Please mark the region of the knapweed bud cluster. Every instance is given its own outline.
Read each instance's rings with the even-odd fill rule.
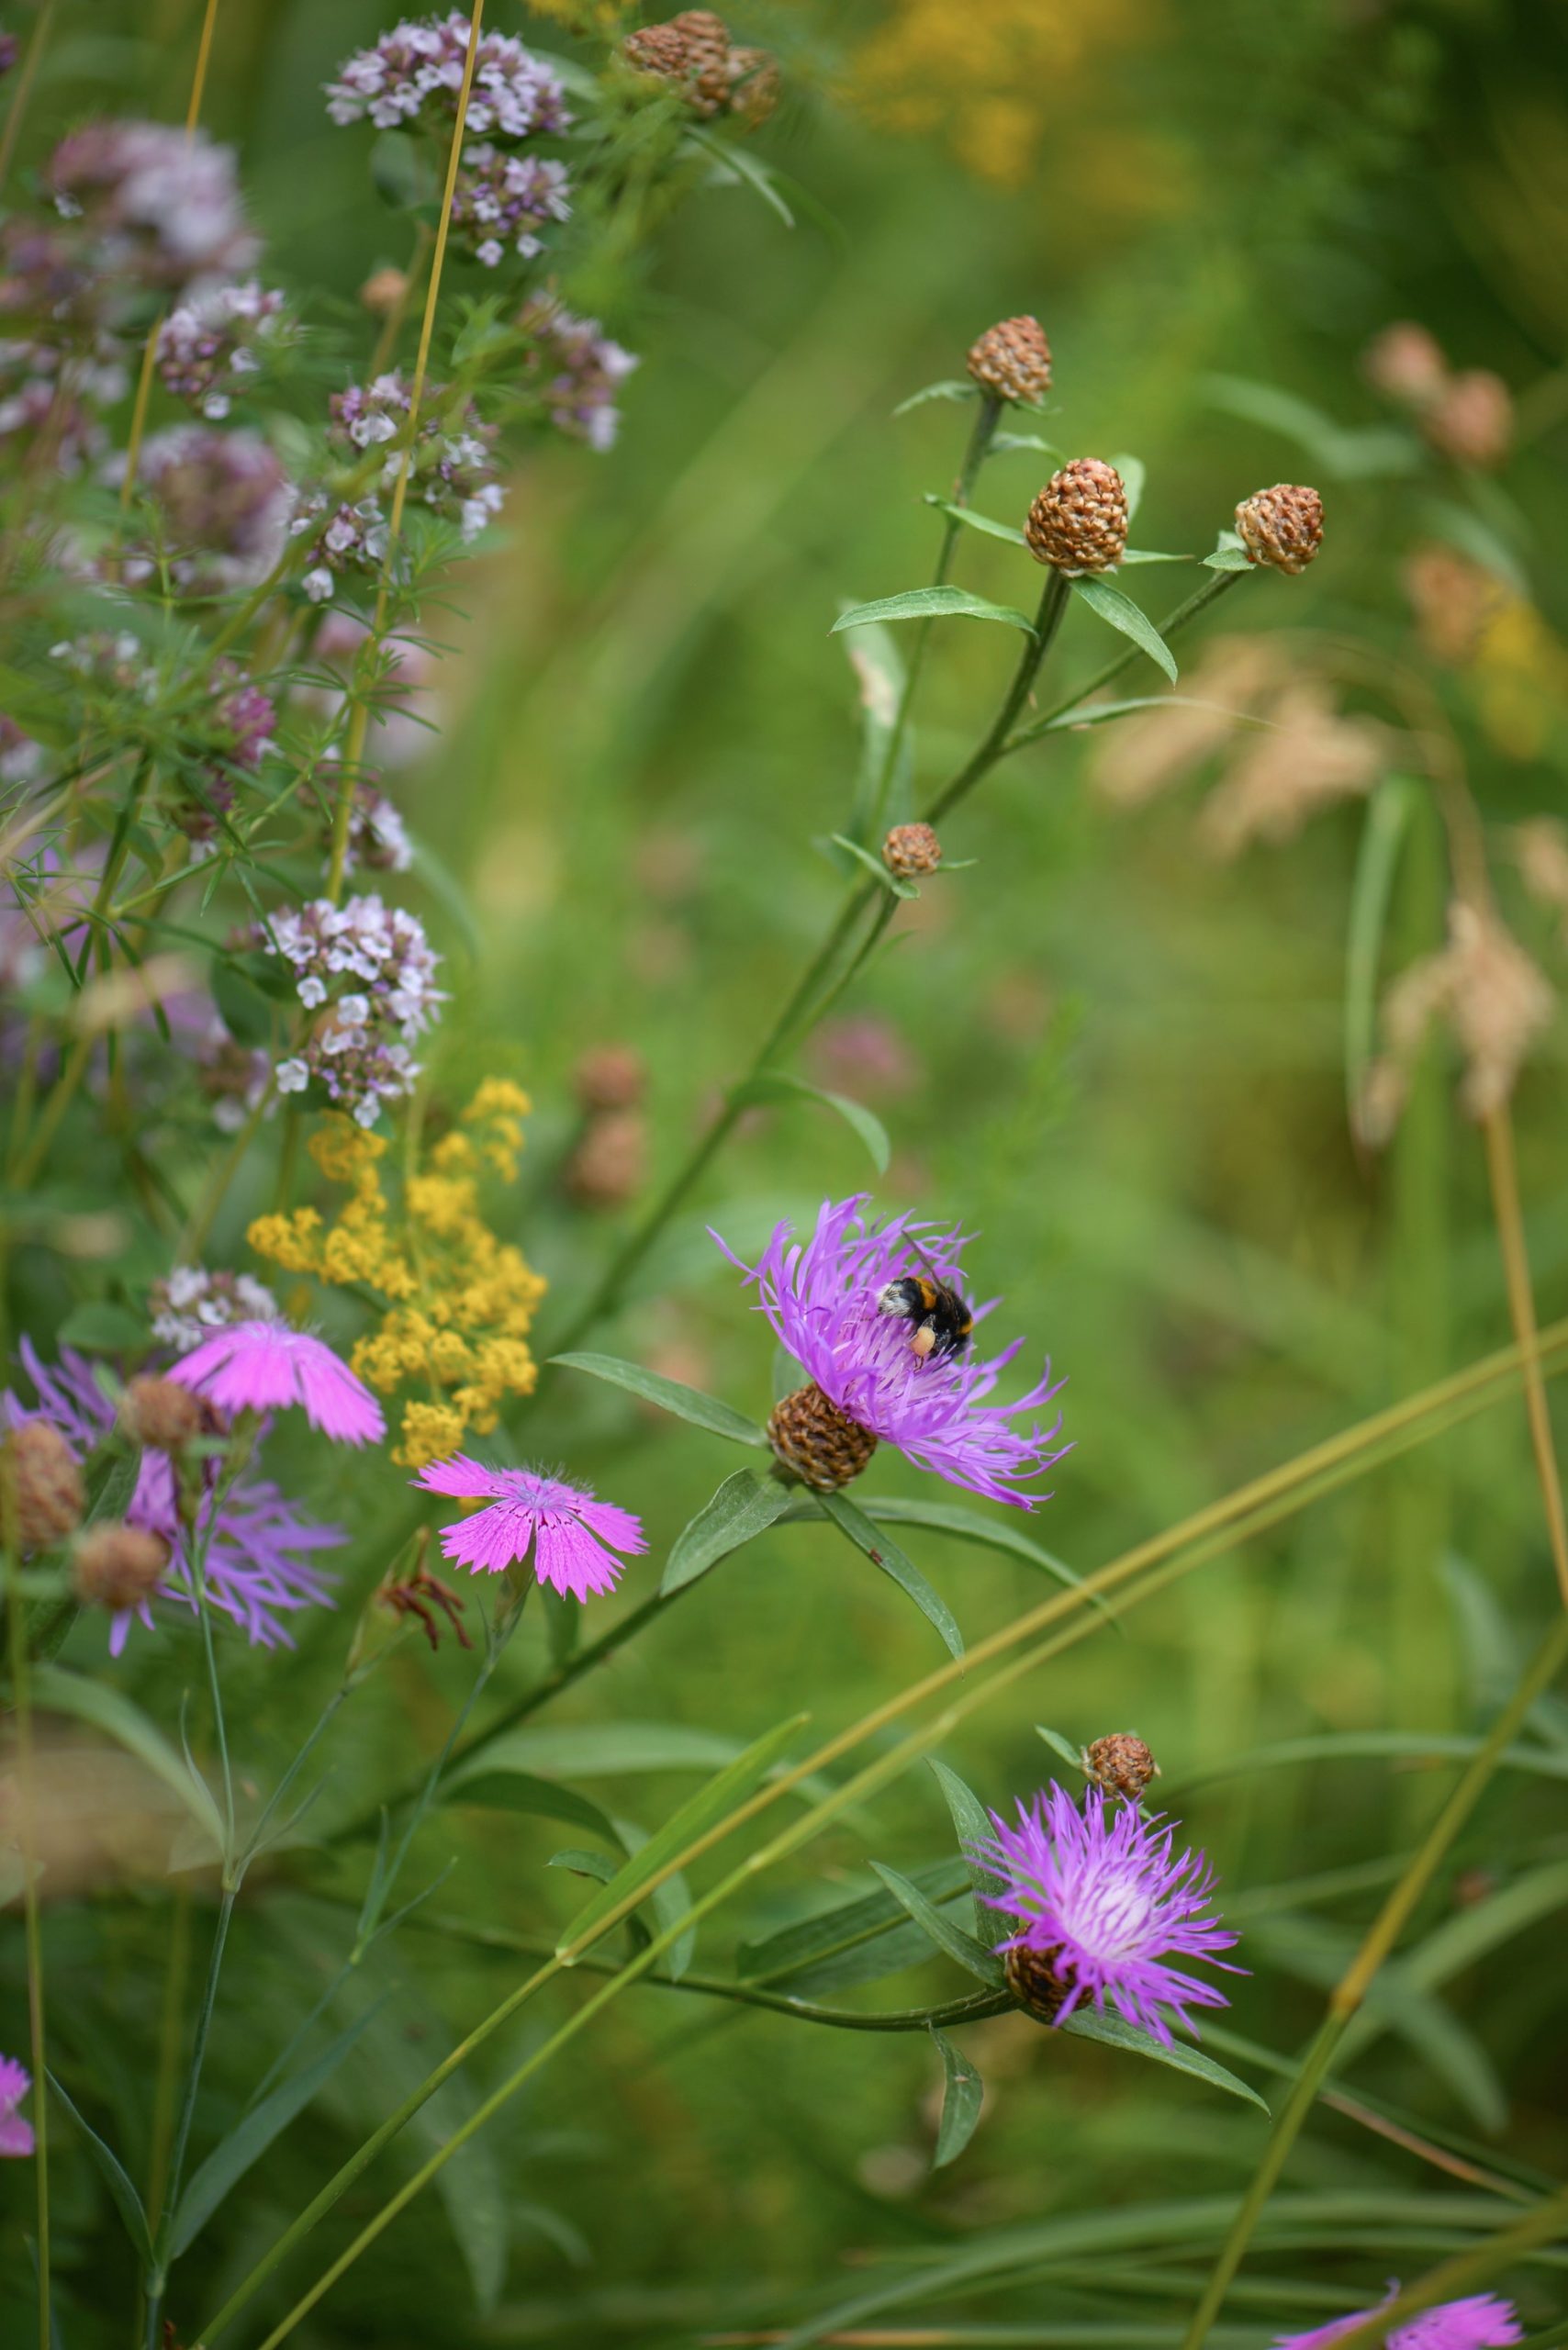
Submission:
[[[1077,459],[1059,470],[1036,497],[1024,525],[1026,543],[1035,559],[1070,576],[1103,572],[1118,565],[1126,550],[1128,529],[1128,508],[1125,486],[1115,469],[1103,460]]]
[[[336,905],[325,897],[273,917],[270,938],[258,925],[252,943],[259,948],[273,944],[296,974],[298,1002],[315,1016],[300,1052],[278,1065],[274,1079],[280,1093],[301,1092],[315,1080],[329,1100],[365,1127],[375,1125],[386,1102],[409,1093],[420,1070],[409,1047],[434,1023],[442,996],[433,983],[438,960],[417,917],[404,909],[386,906],[373,894]]]
[[[73,1549],[73,1570],[76,1595],[83,1603],[116,1613],[144,1605],[154,1594],[169,1570],[172,1554],[170,1543],[150,1528],[116,1520],[97,1522],[82,1534]]]
[[[973,343],[967,356],[968,373],[982,390],[997,399],[1036,406],[1052,382],[1051,354],[1045,332],[1033,316],[1021,315],[994,324]]]
[[[849,1484],[866,1469],[878,1448],[879,1436],[846,1415],[814,1382],[781,1399],[774,1407],[767,1425],[767,1440],[780,1466],[813,1491],[833,1493]]]
[[[408,479],[407,499],[456,526],[465,544],[474,540],[500,509],[504,498],[493,455],[496,431],[483,422],[470,401],[453,417],[441,386],[426,389]],[[303,501],[289,528],[297,535],[314,533],[302,583],[312,602],[330,600],[339,574],[352,567],[375,575],[385,561],[389,542],[389,500],[403,465],[405,449],[391,445],[373,489],[353,502],[333,505],[326,491],[313,492]],[[353,467],[376,447],[396,443],[412,410],[412,386],[398,370],[332,395],[329,445],[345,466]]]
[[[618,386],[639,364],[637,357],[603,333],[598,319],[579,318],[546,297],[526,305],[516,324],[531,339],[521,378],[549,420],[559,430],[601,452],[613,444],[619,429]]]
[[[725,113],[750,124],[763,121],[775,109],[780,87],[778,62],[767,50],[732,44],[728,27],[713,10],[689,8],[672,18],[629,34],[622,43],[622,57],[637,73],[653,78],[675,89],[693,113],[707,120]]]

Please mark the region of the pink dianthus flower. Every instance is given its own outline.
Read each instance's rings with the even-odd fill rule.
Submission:
[[[591,1492],[527,1469],[493,1467],[459,1454],[424,1467],[412,1482],[426,1491],[461,1498],[487,1500],[492,1505],[442,1530],[442,1550],[450,1561],[495,1573],[526,1559],[532,1545],[536,1579],[581,1600],[613,1588],[624,1562],[612,1553],[639,1554],[648,1548],[640,1520],[633,1514],[595,1498]]]

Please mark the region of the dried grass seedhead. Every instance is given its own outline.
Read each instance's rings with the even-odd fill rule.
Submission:
[[[1183,699],[1103,727],[1095,737],[1093,780],[1096,789],[1114,805],[1129,810],[1141,807],[1193,773],[1203,763],[1236,739],[1238,718],[1249,714],[1289,680],[1293,664],[1277,638],[1256,635],[1216,639],[1185,680]]]
[[[1511,844],[1526,887],[1533,898],[1560,916],[1560,934],[1568,940],[1568,826],[1551,818],[1537,818],[1515,827]]]
[[[1465,1060],[1460,1100],[1472,1118],[1484,1119],[1506,1104],[1531,1045],[1550,1024],[1556,1008],[1554,993],[1539,968],[1492,912],[1456,900],[1450,907],[1448,945],[1413,965],[1389,987],[1382,1010],[1384,1051],[1369,1070],[1357,1114],[1358,1133],[1371,1147],[1385,1146],[1397,1125],[1427,1034],[1436,1018],[1447,1023]]]
[[[1366,795],[1390,763],[1392,738],[1385,728],[1370,718],[1341,715],[1327,687],[1308,679],[1287,687],[1271,704],[1267,727],[1245,733],[1224,778],[1206,800],[1200,824],[1202,837],[1215,855],[1230,858],[1256,841],[1279,845],[1294,839],[1314,815],[1342,800]]]

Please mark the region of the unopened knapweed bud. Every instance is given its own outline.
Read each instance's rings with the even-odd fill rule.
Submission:
[[[73,1554],[73,1577],[77,1595],[84,1604],[118,1611],[141,1605],[154,1594],[168,1570],[170,1545],[154,1532],[115,1520],[95,1523],[80,1537]]]
[[[813,1381],[776,1404],[766,1428],[775,1458],[804,1483],[817,1492],[836,1492],[864,1472],[878,1447],[877,1436],[846,1416]]]
[[[1025,536],[1035,559],[1071,576],[1102,572],[1117,565],[1126,550],[1128,526],[1128,509],[1125,487],[1114,468],[1101,459],[1077,459],[1058,472],[1036,497],[1025,523]]]
[[[1375,336],[1363,353],[1362,367],[1369,381],[1388,397],[1414,408],[1425,407],[1440,394],[1448,379],[1447,364],[1441,348],[1428,330],[1414,321],[1394,321]]]
[[[1323,505],[1318,492],[1308,486],[1281,484],[1257,492],[1236,508],[1235,526],[1251,563],[1267,565],[1294,576],[1304,571],[1318,553],[1323,538]]]
[[[1005,401],[1036,403],[1051,386],[1051,354],[1047,338],[1036,319],[1023,315],[998,322],[978,338],[968,353],[967,365],[969,375],[982,389]]]
[[[1474,369],[1454,375],[1422,416],[1422,429],[1432,446],[1456,464],[1468,469],[1486,470],[1500,464],[1507,454],[1513,439],[1514,415],[1511,393],[1502,378],[1489,370]]]
[[[573,1086],[578,1104],[588,1113],[633,1108],[642,1101],[646,1086],[646,1065],[641,1054],[630,1044],[610,1043],[587,1048],[578,1058],[573,1073]]]
[[[1041,2021],[1054,2022],[1072,1986],[1054,1970],[1058,1953],[1036,1950],[1025,1942],[1005,1952],[1003,1963],[1007,1986],[1019,2006]]]
[[[1152,1779],[1159,1774],[1159,1766],[1148,1746],[1132,1734],[1112,1734],[1094,1740],[1084,1751],[1082,1759],[1086,1775],[1106,1794],[1115,1794],[1133,1804],[1139,1802]]]
[[[891,828],[883,842],[883,859],[890,872],[899,879],[911,879],[935,872],[940,867],[942,856],[941,844],[934,829],[925,822],[913,822]]]
[[[645,1118],[637,1110],[618,1110],[594,1114],[568,1160],[566,1172],[566,1188],[580,1205],[599,1209],[612,1209],[625,1204],[642,1190],[646,1178],[647,1134]]]
[[[723,111],[730,98],[730,46],[728,31],[722,18],[708,9],[685,10],[670,20],[629,34],[622,43],[622,55],[635,70],[678,84],[692,110],[707,118]]]
[[[153,1449],[174,1450],[213,1426],[209,1408],[193,1390],[174,1381],[144,1373],[129,1381],[120,1400],[118,1415],[121,1427],[131,1441]]]
[[[40,1549],[62,1539],[80,1525],[86,1503],[82,1472],[65,1438],[46,1420],[32,1418],[23,1421],[7,1434],[0,1447],[0,1511],[14,1515],[17,1542],[23,1550]]]
[[[373,272],[361,286],[359,296],[362,306],[374,316],[386,317],[400,308],[409,292],[409,278],[405,272],[394,266],[386,266]]]

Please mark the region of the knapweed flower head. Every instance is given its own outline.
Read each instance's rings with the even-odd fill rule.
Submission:
[[[402,22],[343,62],[337,78],[325,85],[332,122],[346,126],[366,118],[378,129],[421,126],[444,134],[456,114],[470,34],[469,17],[455,10],[443,18]],[[550,65],[512,37],[487,30],[479,41],[464,128],[476,137],[511,140],[565,129],[570,123],[563,84]]]
[[[1512,2304],[1495,2296],[1480,2295],[1438,2305],[1396,2326],[1386,2337],[1386,2350],[1507,2350],[1523,2340],[1522,2330]],[[1325,2350],[1379,2312],[1374,2309],[1355,2313],[1304,2333],[1279,2338],[1275,2350]],[[1392,2282],[1382,2308],[1386,2308],[1398,2293],[1399,2285]]]
[[[579,318],[547,297],[528,304],[518,319],[518,327],[532,338],[523,370],[523,382],[555,428],[603,453],[614,443],[619,428],[618,386],[640,363],[635,355],[604,334],[597,319]]]
[[[148,1300],[152,1336],[182,1355],[192,1351],[218,1328],[250,1320],[275,1320],[278,1316],[277,1303],[266,1286],[247,1273],[181,1265],[151,1286]]]
[[[385,1432],[384,1414],[362,1382],[322,1339],[277,1321],[258,1319],[230,1325],[213,1333],[175,1365],[169,1376],[202,1394],[226,1416],[249,1411],[263,1415],[295,1406],[302,1407],[311,1427],[337,1441],[357,1446],[379,1440]]]
[[[565,165],[554,159],[507,153],[487,140],[465,147],[452,197],[453,235],[487,268],[498,267],[510,249],[521,259],[532,259],[543,250],[540,231],[570,217],[569,184]]]
[[[409,1093],[420,1070],[409,1047],[433,1023],[443,996],[434,984],[437,958],[416,915],[368,893],[338,905],[324,898],[274,916],[269,934],[258,928],[253,944],[275,948],[296,973],[297,1000],[319,1016],[298,1054],[278,1065],[275,1082],[283,1094],[302,1091],[314,1079],[330,1100],[365,1127],[375,1125],[385,1102]]]
[[[157,122],[107,120],[84,125],[59,143],[42,176],[62,223],[61,238],[75,284],[71,307],[117,314],[130,297],[145,288],[176,296],[201,281],[235,274],[253,263],[259,247],[241,207],[233,150],[214,143],[204,132]]]
[[[31,2087],[31,2076],[23,2065],[14,2058],[0,2055],[0,2157],[27,2157],[34,2153],[34,2133],[31,2126],[17,2109]]]
[[[245,431],[221,431],[188,424],[152,435],[142,448],[137,483],[151,504],[155,540],[151,549],[144,541],[119,566],[130,584],[155,583],[163,565],[177,590],[207,595],[253,585],[274,566],[285,543],[293,495],[278,456],[258,434]],[[123,460],[114,470],[117,477],[123,474]]]
[[[340,1529],[304,1518],[275,1483],[259,1474],[252,1460],[218,1493],[220,1465],[215,1459],[203,1465],[203,1494],[196,1509],[196,1535],[207,1541],[203,1572],[209,1601],[259,1646],[290,1645],[286,1618],[305,1607],[333,1605],[330,1583],[311,1561],[318,1552],[338,1547],[345,1538]],[[12,1392],[0,1396],[0,1426],[35,1418],[48,1422],[84,1458],[113,1432],[118,1410],[88,1359],[65,1347],[55,1364],[46,1365],[26,1337],[18,1348],[19,1361],[38,1400],[29,1407]],[[173,1465],[165,1452],[143,1450],[125,1522],[161,1537],[171,1551],[169,1568],[160,1595],[194,1610],[196,1605]],[[145,1604],[116,1617],[110,1635],[111,1654],[121,1653],[134,1616],[151,1628],[153,1610]]]
[[[412,1469],[455,1452],[470,1430],[484,1436],[495,1429],[503,1402],[532,1393],[538,1372],[527,1340],[545,1284],[514,1244],[499,1240],[483,1214],[481,1178],[515,1179],[529,1097],[508,1079],[484,1080],[453,1128],[421,1150],[390,1195],[380,1173],[387,1143],[342,1119],[328,1119],[310,1140],[310,1153],[328,1180],[347,1188],[352,1196],[326,1221],[314,1207],[262,1216],[247,1235],[257,1253],[286,1270],[373,1294],[384,1309],[378,1325],[355,1341],[353,1366],[382,1395],[413,1390],[401,1407],[395,1460]]]
[[[233,398],[262,373],[263,350],[281,340],[285,326],[282,294],[253,280],[202,289],[170,312],[158,331],[157,367],[163,387],[213,422],[227,417]]]
[[[425,1491],[458,1498],[487,1501],[490,1505],[441,1531],[442,1551],[450,1561],[497,1573],[532,1556],[537,1580],[581,1601],[613,1588],[627,1556],[639,1554],[648,1547],[639,1518],[618,1506],[597,1500],[591,1493],[531,1469],[493,1467],[462,1455],[426,1465],[413,1482]]]
[[[788,1222],[777,1225],[756,1267],[745,1267],[716,1233],[711,1237],[758,1288],[758,1304],[782,1345],[845,1420],[900,1450],[918,1466],[989,1497],[1028,1508],[1041,1496],[1021,1489],[1049,1468],[1067,1448],[1055,1444],[1060,1418],[1045,1427],[1029,1416],[1050,1404],[1061,1383],[1051,1380],[1048,1364],[1041,1380],[1011,1405],[988,1402],[1024,1341],[1019,1338],[984,1360],[969,1351],[920,1353],[912,1346],[909,1322],[885,1308],[888,1292],[900,1281],[932,1278],[961,1293],[964,1236],[901,1215],[873,1223],[866,1214],[868,1194],[823,1203],[810,1238],[801,1243]]]
[[[1202,1853],[1174,1849],[1174,1828],[1146,1819],[1132,1805],[1108,1805],[1097,1787],[1087,1791],[1081,1810],[1070,1793],[1054,1783],[1026,1806],[1020,1800],[1015,1825],[992,1812],[993,1835],[977,1849],[977,1856],[1000,1875],[1003,1890],[985,1899],[1018,1922],[1018,1930],[997,1948],[1018,1958],[1009,1976],[1032,2008],[1059,2023],[1087,1998],[1102,2012],[1109,2000],[1126,2021],[1170,2044],[1169,2015],[1193,2030],[1187,2009],[1228,2004],[1217,1988],[1180,1970],[1172,1961],[1200,1959],[1224,1965],[1215,1955],[1238,1940],[1209,1909],[1215,1881]]]

